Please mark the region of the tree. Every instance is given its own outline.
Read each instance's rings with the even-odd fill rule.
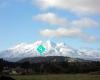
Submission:
[[[3,69],[3,59],[0,59],[0,75],[2,73]]]

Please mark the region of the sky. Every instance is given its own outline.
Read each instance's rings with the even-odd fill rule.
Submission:
[[[24,43],[33,43],[38,40],[46,41],[49,40],[56,42],[63,42],[72,47],[75,48],[79,49],[80,48],[87,48],[100,49],[100,8],[100,0],[0,0],[0,51],[5,50],[17,44]]]

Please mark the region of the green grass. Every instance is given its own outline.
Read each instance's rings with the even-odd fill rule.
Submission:
[[[100,80],[100,75],[95,75],[81,74],[64,74],[60,75],[34,75],[20,76],[12,76],[14,79],[19,80]]]

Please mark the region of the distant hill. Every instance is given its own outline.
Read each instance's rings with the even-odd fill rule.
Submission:
[[[85,60],[76,58],[65,57],[61,56],[49,56],[47,57],[39,57],[29,58],[25,58],[16,62],[10,62],[0,59],[0,65],[3,65],[1,66],[0,67],[0,69],[4,69],[4,72],[6,68],[6,70],[12,72],[10,71],[14,70],[20,74],[49,74],[47,73],[51,74],[55,74],[54,73],[58,74],[65,73],[86,73],[95,72],[99,72],[100,70],[100,62],[94,61]]]
[[[21,63],[25,62],[38,63],[43,63],[41,62],[45,63],[48,62],[46,63],[53,62],[92,62],[90,60],[86,60],[77,58],[73,58],[61,56],[49,56],[45,57],[30,57],[32,58],[28,57],[30,58],[25,58],[21,60],[17,61],[17,62]]]

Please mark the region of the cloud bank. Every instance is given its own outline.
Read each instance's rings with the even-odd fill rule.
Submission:
[[[37,6],[38,6],[44,9],[53,8],[51,7],[55,8],[67,10],[73,12],[75,12],[77,14],[99,14],[100,12],[100,8],[99,10],[100,6],[100,0],[36,0]]]
[[[54,25],[58,25],[58,28],[56,29],[45,29],[40,31],[40,34],[45,37],[67,37],[72,38],[70,37],[78,38],[85,41],[92,42],[99,41],[97,40],[98,38],[92,35],[90,35],[85,32],[84,33],[84,29],[91,28],[89,29],[93,28],[97,28],[99,26],[99,22],[96,21],[88,17],[83,17],[79,19],[73,20],[72,21],[67,19],[68,18],[61,17],[54,13],[49,12],[47,13],[42,13],[35,16],[33,16],[34,21],[35,20],[44,22],[50,24]]]

